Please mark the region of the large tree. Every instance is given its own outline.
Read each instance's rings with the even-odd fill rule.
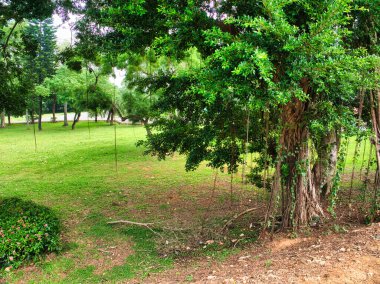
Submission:
[[[101,52],[114,53],[130,51],[141,52],[151,46],[157,53],[182,59],[189,47],[196,47],[204,59],[204,64],[179,71],[169,70],[156,77],[152,89],[164,92],[156,104],[157,116],[153,125],[156,130],[145,143],[147,151],[162,158],[176,151],[187,155],[187,169],[194,169],[203,161],[208,161],[211,166],[219,168],[227,164],[230,172],[234,172],[239,163],[244,163],[243,154],[249,149],[261,153],[263,169],[274,167],[271,199],[267,216],[272,216],[279,210],[282,216],[282,227],[304,226],[312,219],[325,215],[320,200],[320,187],[312,171],[311,138],[317,144],[320,138],[338,129],[348,131],[355,120],[352,106],[360,86],[360,72],[373,68],[378,64],[378,58],[367,59],[367,51],[348,44],[346,40],[352,36],[347,26],[351,23],[351,16],[355,11],[350,0],[328,1],[259,0],[255,1],[162,1],[114,2],[110,3],[101,1],[87,1],[82,11],[84,17],[78,25],[81,49],[98,46]]]

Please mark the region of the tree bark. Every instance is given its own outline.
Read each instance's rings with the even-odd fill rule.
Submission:
[[[108,113],[106,121],[106,123],[109,123],[110,121],[111,114],[112,110],[111,109]]]
[[[150,137],[152,134],[151,129],[149,123],[149,119],[147,118],[145,119],[143,119],[142,122],[145,128],[147,133],[147,137]]]
[[[0,115],[0,128],[5,128],[5,110],[3,110]]]
[[[279,142],[280,146],[274,178],[272,194],[269,209],[272,216],[276,213],[276,203],[280,198],[279,194],[281,190],[281,196],[282,228],[299,227],[306,226],[312,218],[323,216],[323,212],[320,202],[320,196],[314,184],[310,163],[309,132],[305,123],[305,114],[308,104],[295,99],[283,107],[282,112],[282,117],[283,127]]]
[[[73,122],[72,126],[72,130],[74,130],[77,123],[77,121],[78,123],[81,115],[81,112],[77,112],[79,113],[75,113]]]
[[[35,124],[34,110],[32,110],[31,113],[31,123],[34,124]]]
[[[51,122],[56,123],[56,107],[57,97],[54,93],[53,98],[52,109],[53,119],[52,117],[53,121]]]
[[[375,136],[374,143],[376,152],[376,156],[377,168],[375,179],[374,186],[373,209],[377,208],[378,204],[380,180],[380,90],[377,90],[377,96],[375,96],[375,91],[370,90],[370,99],[371,107],[370,105],[373,131]]]
[[[333,180],[336,174],[337,167],[338,155],[340,144],[340,139],[339,135],[336,130],[332,130],[324,137],[319,141],[315,142],[315,145],[318,157],[316,162],[313,167],[313,176],[314,184],[316,188],[318,194],[320,194],[321,198],[324,199],[328,196],[332,188],[333,184]]]
[[[7,114],[8,122],[9,127],[11,124],[11,114],[9,113]]]
[[[67,110],[67,102],[65,102],[64,105],[64,125],[62,126],[67,127],[68,125]]]
[[[41,131],[42,131],[42,105],[43,99],[42,101],[42,96],[40,96],[38,97],[39,103],[39,107],[38,122],[38,130]]]
[[[307,128],[304,124],[304,114],[307,107],[306,104],[296,99],[295,101],[285,106],[283,114],[284,128],[283,132],[284,142],[282,146],[285,156],[281,166],[282,169],[288,169],[286,175],[282,175],[284,187],[283,188],[283,206],[282,210],[283,218],[283,228],[304,226],[308,224],[312,217],[320,216],[322,212],[320,204],[319,195],[312,179],[310,164],[308,161],[309,156],[309,133]]]
[[[29,127],[29,116],[28,109],[26,109],[25,115],[26,113],[25,119],[26,117],[26,124],[28,129]]]
[[[98,121],[98,113],[99,112],[95,111],[95,123],[99,122]]]
[[[111,112],[110,121],[110,125],[113,125],[114,123],[114,108],[112,108],[110,112]]]

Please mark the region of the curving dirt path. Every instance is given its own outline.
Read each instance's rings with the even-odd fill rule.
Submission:
[[[380,222],[367,227],[357,227],[346,233],[315,236],[307,238],[290,239],[283,236],[278,236],[272,241],[263,242],[260,246],[247,248],[238,254],[230,257],[222,262],[217,262],[210,259],[195,259],[176,264],[175,268],[160,274],[152,275],[142,282],[149,283],[284,283],[380,283]]]

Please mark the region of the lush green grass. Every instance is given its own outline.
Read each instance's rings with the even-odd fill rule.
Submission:
[[[52,207],[64,222],[66,227],[64,238],[66,243],[66,252],[40,263],[32,272],[22,269],[6,276],[9,282],[16,282],[22,279],[34,283],[64,282],[69,283],[92,283],[104,281],[114,282],[124,279],[143,276],[149,273],[170,267],[173,261],[170,257],[158,257],[152,234],[149,230],[138,228],[113,227],[105,223],[111,218],[134,218],[132,210],[127,210],[122,206],[116,206],[114,202],[133,203],[138,200],[131,208],[138,211],[148,206],[150,201],[146,199],[167,191],[185,186],[196,186],[212,180],[212,171],[203,167],[197,171],[189,173],[184,172],[184,159],[176,156],[160,163],[154,158],[143,155],[143,149],[136,148],[135,143],[146,135],[143,127],[117,125],[117,151],[118,167],[116,172],[114,137],[114,127],[101,123],[90,123],[90,132],[87,128],[87,122],[81,122],[75,131],[62,127],[60,123],[55,124],[45,123],[42,132],[37,132],[37,151],[35,151],[33,128],[27,129],[25,125],[16,125],[0,130],[0,195],[4,197],[14,196],[32,200],[40,204]],[[110,247],[124,247],[127,242],[131,251],[120,264],[108,266],[100,272],[96,271],[98,263],[91,263],[90,258],[104,263],[104,255],[99,249],[105,250]],[[140,221],[154,220],[155,216],[145,214],[145,219]],[[164,203],[160,208],[165,212]]]
[[[143,149],[135,147],[136,142],[145,137],[145,129],[139,126],[117,125],[117,170],[115,158],[114,132],[115,128],[104,123],[90,123],[90,129],[87,128],[87,122],[80,122],[75,131],[58,124],[45,123],[42,132],[36,132],[37,151],[35,151],[33,128],[27,129],[25,125],[15,125],[0,130],[0,196],[5,197],[18,197],[32,200],[40,204],[52,207],[64,222],[66,230],[64,235],[65,247],[64,252],[39,263],[36,268],[21,269],[6,275],[6,280],[10,282],[50,283],[54,282],[71,283],[91,283],[108,282],[112,283],[127,279],[139,277],[171,267],[173,258],[159,256],[156,247],[155,237],[152,232],[144,228],[106,225],[108,220],[122,218],[138,221],[160,221],[171,218],[174,212],[185,211],[189,208],[173,208],[174,204],[167,202],[166,197],[180,198],[184,202],[196,205],[199,197],[194,195],[194,190],[206,186],[213,187],[213,172],[202,165],[198,171],[187,173],[184,169],[184,157],[175,156],[159,162],[154,158],[143,155]],[[355,140],[351,139],[348,148],[348,157],[346,161],[346,174],[350,173],[354,164],[353,159]],[[235,250],[224,249],[218,252],[209,246],[204,253],[221,260]],[[225,193],[217,196],[216,200],[221,204],[229,203],[228,188]],[[364,144],[362,144],[359,157],[355,163],[356,172],[360,170],[363,158]],[[110,257],[114,251],[125,252],[118,256],[118,262],[114,262]],[[199,214],[204,215],[207,206],[198,206]],[[365,162],[368,160],[369,144],[367,140]],[[240,179],[236,177],[234,183],[238,186]],[[219,220],[223,221],[224,216],[219,216]],[[237,236],[242,232],[236,231]]]
[[[345,170],[348,171],[352,171],[352,170],[354,166],[355,172],[359,171],[363,166],[363,173],[366,168],[368,164],[369,154],[370,154],[371,144],[369,140],[365,140],[360,142],[357,147],[357,142],[355,137],[353,137],[349,139],[347,146],[347,156],[345,166]],[[374,162],[372,165],[371,170],[375,170],[375,161],[374,161],[376,157],[375,151],[375,147],[373,146],[372,152],[372,156],[371,156]],[[355,152],[356,148],[358,151],[356,157],[355,156]],[[342,142],[345,143],[347,142]]]

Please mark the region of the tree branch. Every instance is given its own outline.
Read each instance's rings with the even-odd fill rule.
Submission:
[[[10,39],[10,38],[19,22],[18,20],[15,20],[15,22],[9,33],[3,46],[3,49],[2,50],[4,58],[5,58],[6,49],[7,49]]]

